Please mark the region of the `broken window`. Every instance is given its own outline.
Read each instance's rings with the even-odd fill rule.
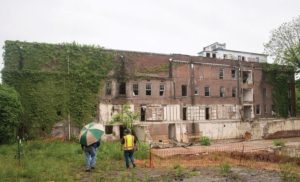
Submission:
[[[125,82],[121,82],[119,85],[119,94],[122,95],[126,95],[126,83]]]
[[[210,88],[208,87],[204,87],[205,96],[210,96]]]
[[[242,74],[243,83],[250,84],[252,84],[252,72],[250,71],[243,71]]]
[[[223,59],[227,59],[227,54],[224,54],[223,57]]]
[[[196,87],[194,93],[194,95],[199,95],[199,89],[200,88]]]
[[[111,125],[106,125],[105,128],[105,134],[113,134],[113,126]]]
[[[162,96],[164,95],[165,87],[165,85],[164,84],[160,84],[160,86],[159,95]]]
[[[207,106],[205,109],[205,119],[208,120],[210,119],[210,114],[209,110],[210,110]]]
[[[151,85],[152,84],[148,83],[146,85],[146,95],[151,95]]]
[[[182,96],[187,96],[187,85],[182,85]]]
[[[243,55],[242,57],[242,61],[245,61],[245,57]]]
[[[224,87],[220,87],[220,97],[225,97],[225,88]]]
[[[210,57],[210,53],[206,53],[206,57]]]
[[[223,79],[224,75],[224,69],[222,67],[219,71],[219,79]]]
[[[232,97],[236,97],[236,90],[237,90],[234,86],[232,89]]]
[[[243,93],[242,91],[243,95],[243,101],[248,102],[253,102],[253,89],[249,88],[245,89],[247,88],[243,88]]]
[[[255,110],[257,115],[261,114],[260,111],[261,113],[260,109],[260,105],[256,105],[256,110]]]
[[[232,79],[236,79],[236,70],[234,69],[232,69],[231,72]]]
[[[112,84],[109,80],[107,83],[106,81],[105,92],[106,95],[111,95],[112,89]]]
[[[132,86],[133,92],[133,96],[138,96],[139,93],[138,84],[133,84]]]
[[[141,111],[140,115],[141,117],[141,121],[145,121],[146,116],[145,118],[146,112],[146,106],[142,105],[141,107]]]
[[[216,54],[214,52],[212,55],[213,58],[216,58]]]

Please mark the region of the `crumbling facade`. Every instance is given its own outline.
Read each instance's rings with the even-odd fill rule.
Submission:
[[[123,126],[109,124],[113,115],[118,112],[122,112],[122,105],[126,103],[130,105],[132,110],[140,114],[140,119],[136,123],[136,130],[139,137],[144,140],[159,141],[175,140],[180,141],[191,141],[204,135],[213,138],[218,138],[219,133],[230,138],[240,137],[247,130],[242,128],[244,126],[236,123],[245,123],[252,121],[256,118],[269,118],[274,115],[272,99],[272,86],[267,83],[265,79],[261,64],[257,62],[239,61],[226,59],[222,60],[198,56],[157,54],[123,51],[114,51],[115,59],[120,68],[116,71],[111,73],[105,83],[100,96],[99,111],[99,121],[106,125],[106,133],[118,137],[122,136]],[[295,105],[290,106],[290,113],[294,115]],[[291,99],[294,98],[295,92],[291,90]]]

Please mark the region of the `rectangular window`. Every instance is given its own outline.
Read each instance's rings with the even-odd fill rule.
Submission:
[[[126,83],[125,82],[121,82],[119,85],[119,94],[122,95],[126,95]]]
[[[146,95],[149,95],[150,97],[151,93],[151,85],[152,84],[148,83],[146,85]]]
[[[138,84],[133,84],[132,86],[133,92],[133,96],[138,96],[139,93]]]
[[[106,125],[105,128],[105,134],[113,134],[113,126],[111,125]]]
[[[267,106],[268,105],[264,104],[264,113],[267,113]]]
[[[216,54],[214,52],[212,55],[213,58],[216,58]]]
[[[204,90],[205,96],[210,96],[210,88],[208,87],[204,87]]]
[[[231,72],[232,79],[236,79],[236,70],[234,69],[232,69]]]
[[[206,53],[206,57],[210,57],[210,53]]]
[[[245,57],[243,55],[242,57],[242,61],[245,61]]]
[[[232,87],[232,97],[236,97],[236,90],[238,90],[234,87],[233,89]]]
[[[183,107],[183,111],[182,120],[187,120],[187,108],[185,107]]]
[[[222,67],[219,71],[219,79],[223,79],[224,77],[224,69]]]
[[[265,98],[267,96],[267,92],[266,88],[263,88],[263,97]]]
[[[159,95],[162,96],[164,95],[165,87],[165,85],[164,84],[160,84],[160,86]]]
[[[223,57],[223,59],[227,59],[227,54],[224,54]]]
[[[105,87],[106,89],[105,94],[107,95],[111,95],[112,89],[112,83],[110,82],[106,82],[106,86]]]
[[[224,87],[220,87],[220,97],[225,97],[225,88]]]
[[[199,88],[197,86],[195,89],[194,95],[199,95]]]
[[[256,105],[256,110],[255,110],[257,115],[260,115],[261,113],[260,109],[260,105]]]
[[[182,85],[182,96],[187,96],[187,85]]]
[[[241,60],[241,56],[238,56],[238,60]]]

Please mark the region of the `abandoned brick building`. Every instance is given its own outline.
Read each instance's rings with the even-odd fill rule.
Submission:
[[[116,61],[120,62],[121,67],[117,73],[112,73],[106,81],[105,85],[101,94],[101,100],[99,106],[99,121],[107,125],[106,130],[107,134],[113,133],[114,137],[122,135],[122,127],[117,125],[108,125],[114,113],[121,112],[123,104],[128,103],[132,110],[140,114],[140,120],[136,122],[136,130],[140,138],[155,141],[164,141],[170,139],[175,139],[179,141],[187,141],[204,135],[216,139],[240,137],[244,132],[248,130],[243,123],[247,123],[257,118],[271,118],[275,113],[272,109],[273,105],[272,100],[272,86],[267,83],[263,73],[261,63],[238,60],[221,59],[205,57],[173,54],[161,54],[124,51],[114,51]],[[294,87],[291,85],[289,97],[290,101],[295,100]],[[292,116],[295,112],[295,107],[294,102],[290,102],[290,112]]]

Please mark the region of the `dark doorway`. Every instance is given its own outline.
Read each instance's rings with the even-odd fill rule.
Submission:
[[[119,95],[126,95],[126,83],[125,82],[121,82],[119,85]]]
[[[210,114],[208,106],[206,109],[205,107],[205,119],[208,120],[210,119]]]
[[[125,127],[122,125],[119,126],[120,135],[120,139],[122,139],[124,135],[124,133]]]

